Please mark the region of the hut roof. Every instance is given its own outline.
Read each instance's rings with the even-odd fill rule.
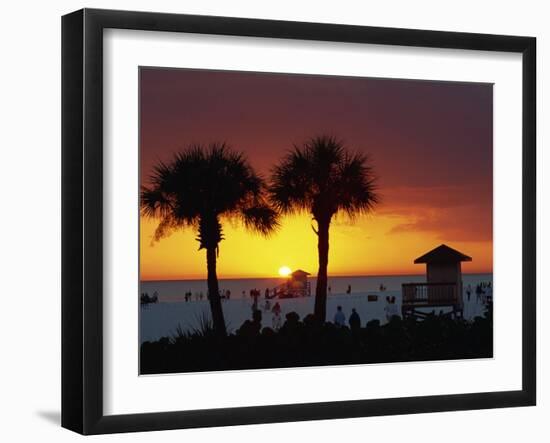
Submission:
[[[443,244],[423,255],[414,260],[414,264],[423,263],[453,263],[467,261],[472,261],[472,258],[444,244]]]
[[[306,276],[311,275],[311,274],[307,272],[300,269],[299,269],[295,271],[290,275],[295,276]]]

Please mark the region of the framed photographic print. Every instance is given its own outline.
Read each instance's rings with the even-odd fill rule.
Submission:
[[[534,405],[536,400],[535,291],[536,226],[535,207],[535,38],[248,19],[85,9],[62,17],[63,187],[62,426],[84,434],[91,434]]]

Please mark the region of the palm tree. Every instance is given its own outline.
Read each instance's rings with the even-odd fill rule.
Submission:
[[[271,201],[276,209],[284,214],[304,212],[311,214],[318,227],[311,226],[318,238],[318,255],[319,265],[317,279],[314,313],[317,320],[324,322],[326,318],[327,276],[329,245],[329,230],[332,219],[339,212],[347,214],[352,220],[358,215],[370,212],[379,200],[376,190],[375,178],[367,156],[360,153],[352,153],[339,141],[333,137],[319,136],[310,139],[301,146],[295,146],[280,162],[273,171],[269,188]]]
[[[208,291],[214,331],[219,336],[226,336],[226,327],[220,297],[216,268],[219,245],[223,238],[222,220],[239,220],[249,229],[264,235],[270,234],[278,225],[277,214],[268,203],[265,197],[265,185],[263,179],[256,173],[242,154],[232,150],[224,143],[214,143],[207,147],[200,145],[194,145],[176,155],[170,164],[161,162],[156,165],[150,178],[151,186],[142,188],[140,205],[142,215],[160,220],[152,241],[158,241],[175,230],[191,227],[198,231],[197,239],[200,249],[206,249]]]

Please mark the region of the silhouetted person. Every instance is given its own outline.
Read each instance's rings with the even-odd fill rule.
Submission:
[[[466,289],[467,299],[469,302],[471,298],[472,290],[471,285],[469,284]]]
[[[389,322],[393,316],[397,316],[398,315],[397,306],[395,303],[395,299],[396,300],[394,296],[389,296],[385,298],[387,303],[385,309],[386,316],[386,320]]]
[[[479,302],[480,302],[482,298],[483,290],[480,284],[479,283],[476,287],[476,301]]]
[[[262,312],[259,310],[255,310],[252,315],[253,321],[254,322],[261,325],[262,317]]]
[[[277,331],[281,328],[282,324],[282,318],[280,314],[280,310],[276,311],[274,311],[272,319],[272,328],[276,331]]]
[[[342,310],[342,307],[340,306],[337,307],[337,312],[335,313],[334,320],[334,324],[340,327],[346,326],[345,325],[346,318]]]
[[[257,309],[258,305],[259,290],[254,289],[250,291],[252,296],[253,300],[252,310],[254,311]]]
[[[346,294],[351,294],[351,285],[348,285],[346,292]]]
[[[281,308],[279,302],[276,302],[272,309],[272,312],[275,314],[280,314],[281,312]]]
[[[265,299],[269,299],[270,292],[268,287],[267,289],[266,287],[265,292]]]
[[[348,322],[350,327],[353,332],[355,332],[360,329],[361,325],[361,322],[360,317],[356,311],[355,308],[352,308],[352,312],[349,318]]]

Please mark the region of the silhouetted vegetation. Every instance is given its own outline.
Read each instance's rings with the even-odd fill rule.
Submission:
[[[363,327],[338,327],[331,323],[319,323],[312,314],[301,320],[295,312],[287,313],[285,323],[279,331],[268,328],[261,328],[261,311],[256,311],[252,319],[246,321],[235,333],[222,338],[208,331],[208,325],[203,323],[200,330],[188,333],[182,333],[153,342],[142,343],[140,361],[142,374],[292,367],[417,361],[488,358],[493,356],[493,330],[492,305],[489,305],[484,316],[470,321],[431,314],[421,321],[410,319],[403,320],[395,315],[389,323],[383,325],[377,320],[370,321]]]
[[[190,227],[196,230],[200,249],[206,249],[208,294],[214,331],[219,336],[226,336],[226,326],[221,303],[216,267],[220,243],[223,239],[222,219],[240,220],[246,228],[267,236],[278,226],[277,214],[270,206],[265,197],[265,184],[243,155],[230,149],[227,145],[215,143],[206,148],[201,145],[194,145],[176,155],[170,164],[161,162],[156,165],[150,179],[152,186],[142,187],[140,203],[142,215],[159,221],[153,240],[157,241],[168,235],[174,230]]]
[[[317,229],[311,226],[318,238],[318,257],[319,265],[317,277],[314,313],[319,321],[324,322],[326,318],[327,275],[329,248],[329,229],[333,217],[342,212],[352,219],[356,216],[371,211],[379,199],[376,191],[375,178],[367,156],[358,152],[351,152],[339,141],[333,137],[318,136],[310,139],[301,146],[295,146],[274,169],[269,189],[271,199],[276,209],[283,213],[305,212],[310,214],[317,225]]]

